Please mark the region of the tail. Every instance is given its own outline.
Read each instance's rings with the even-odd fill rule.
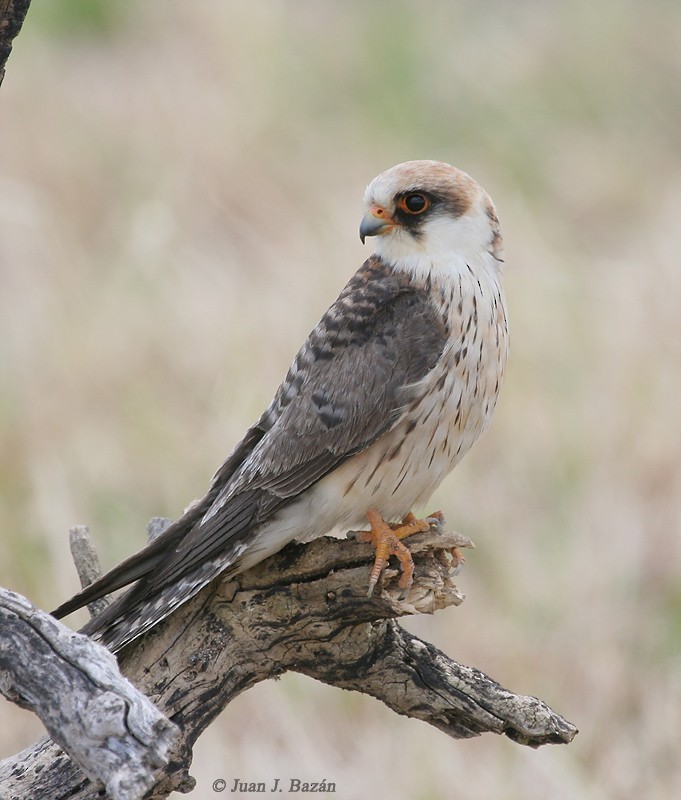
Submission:
[[[109,593],[132,583],[132,587],[83,627],[82,632],[99,640],[115,652],[149,630],[194,596],[215,577],[227,571],[238,572],[242,567],[242,557],[252,546],[257,536],[258,526],[282,501],[262,490],[249,490],[231,498],[226,504],[211,508],[214,498],[209,496],[174,523],[141,551],[123,562],[55,610],[54,614],[58,619]]]
[[[85,588],[51,612],[54,617],[60,619],[93,602],[148,575],[162,561],[165,549],[173,543],[161,536],[141,551],[128,558]]]
[[[83,627],[81,632],[91,636],[106,645],[115,652],[150,628],[154,623],[138,626],[137,621],[143,613],[144,604],[140,603],[146,581],[168,558],[195,527],[210,504],[208,497],[196,504],[139,552],[131,556],[79,592],[52,612],[53,617],[60,619],[89,604],[123,587],[135,584]]]
[[[171,525],[139,552],[126,559],[51,612],[54,617],[60,619],[89,604],[119,589],[138,581],[148,575],[163,562],[169,552],[175,549],[205,511],[203,503],[189,509],[181,518]]]
[[[257,423],[247,433],[215,475],[208,494],[142,550],[124,561],[53,611],[55,617],[60,618],[118,589],[134,584],[131,588],[85,626],[82,631],[100,640],[115,651],[144,633],[193,596],[214,577],[231,566],[238,568],[238,559],[252,541],[254,525],[268,517],[284,501],[264,490],[246,490],[226,500],[225,492],[231,478],[267,430]]]
[[[204,574],[203,577],[190,575],[179,582],[165,586],[152,598],[148,597],[147,581],[143,578],[109,605],[104,611],[89,621],[80,631],[99,641],[115,653],[147,632],[199,592],[222,569],[217,569]]]

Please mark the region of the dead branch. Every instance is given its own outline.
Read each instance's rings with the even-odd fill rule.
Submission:
[[[307,545],[292,545],[230,582],[217,582],[204,590],[162,624],[120,653],[121,669],[181,731],[181,738],[150,797],[163,799],[173,790],[188,791],[194,784],[188,776],[191,748],[200,734],[234,697],[257,683],[292,669],[332,685],[373,695],[398,713],[425,721],[457,739],[487,732],[503,733],[514,741],[534,747],[549,743],[569,743],[577,729],[537,699],[513,694],[476,669],[457,664],[431,645],[406,632],[393,620],[403,615],[433,612],[464,600],[453,582],[451,548],[470,544],[460,536],[439,530],[409,538],[416,566],[415,583],[406,595],[397,588],[396,571],[387,571],[373,598],[365,596],[372,549],[369,545],[326,537]],[[95,788],[77,767],[62,755],[58,747],[44,740],[6,763],[0,778],[0,795],[10,797],[95,798]]]
[[[34,609],[26,598],[0,588],[0,692],[20,706],[31,709],[40,717],[53,740],[65,750],[97,787],[105,786],[110,797],[116,800],[136,800],[157,782],[156,770],[168,764],[171,747],[179,741],[179,730],[160,713],[153,703],[120,674],[115,658],[110,652],[87,637],[73,632],[47,614]],[[0,795],[5,799],[6,778],[20,778],[20,773],[7,762],[0,762]],[[30,797],[45,796],[34,789]]]
[[[89,534],[87,526],[78,525],[71,528],[69,532],[69,542],[71,554],[81,583],[81,588],[85,588],[101,576],[102,572],[98,556]],[[92,617],[96,616],[108,607],[109,603],[108,598],[99,598],[86,606]]]
[[[30,0],[0,0],[0,86],[5,76],[5,66],[12,49],[12,44],[14,39],[20,31],[30,4]]]

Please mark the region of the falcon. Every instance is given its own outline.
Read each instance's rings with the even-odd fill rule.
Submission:
[[[305,341],[268,408],[246,434],[214,476],[207,495],[153,541],[54,611],[59,618],[112,591],[133,584],[84,629],[116,651],[160,622],[215,578],[235,576],[295,540],[307,541],[338,528],[370,528],[361,536],[377,547],[369,588],[371,593],[390,554],[398,555],[402,568],[400,587],[409,588],[414,564],[402,539],[428,527],[428,520],[415,519],[411,509],[421,507],[489,425],[502,380],[508,349],[507,317],[501,279],[502,239],[494,206],[486,192],[468,174],[440,161],[420,160],[400,164],[380,174],[367,187],[359,238],[374,237],[376,250],[357,271]]]

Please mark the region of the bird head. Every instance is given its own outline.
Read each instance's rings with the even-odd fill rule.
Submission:
[[[368,237],[376,237],[375,253],[395,267],[417,272],[443,268],[447,265],[487,260],[502,261],[502,241],[494,205],[485,191],[466,173],[443,162],[421,160],[402,163],[378,175],[367,187],[364,198],[366,209],[359,231],[362,242]]]

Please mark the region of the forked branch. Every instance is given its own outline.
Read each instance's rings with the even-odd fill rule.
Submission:
[[[366,597],[367,578],[373,552],[369,545],[326,537],[307,545],[292,545],[230,582],[218,582],[207,588],[141,640],[132,643],[120,656],[121,671],[179,728],[182,736],[169,755],[169,763],[157,771],[153,798],[166,797],[173,789],[188,790],[193,785],[188,776],[191,748],[199,735],[236,696],[257,683],[290,670],[300,672],[334,686],[370,694],[400,714],[424,720],[455,738],[475,736],[485,732],[503,733],[514,741],[534,747],[549,743],[569,743],[577,729],[538,699],[513,694],[476,669],[457,664],[436,648],[403,630],[394,619],[406,615],[432,612],[463,602],[452,576],[452,548],[471,544],[461,537],[441,529],[409,538],[416,568],[414,586],[405,594],[397,586],[397,571],[387,570],[373,597]],[[0,767],[0,786],[9,797],[95,798],[96,788],[71,761],[61,757],[57,746],[44,741]],[[13,779],[11,771],[21,770],[21,781]]]

